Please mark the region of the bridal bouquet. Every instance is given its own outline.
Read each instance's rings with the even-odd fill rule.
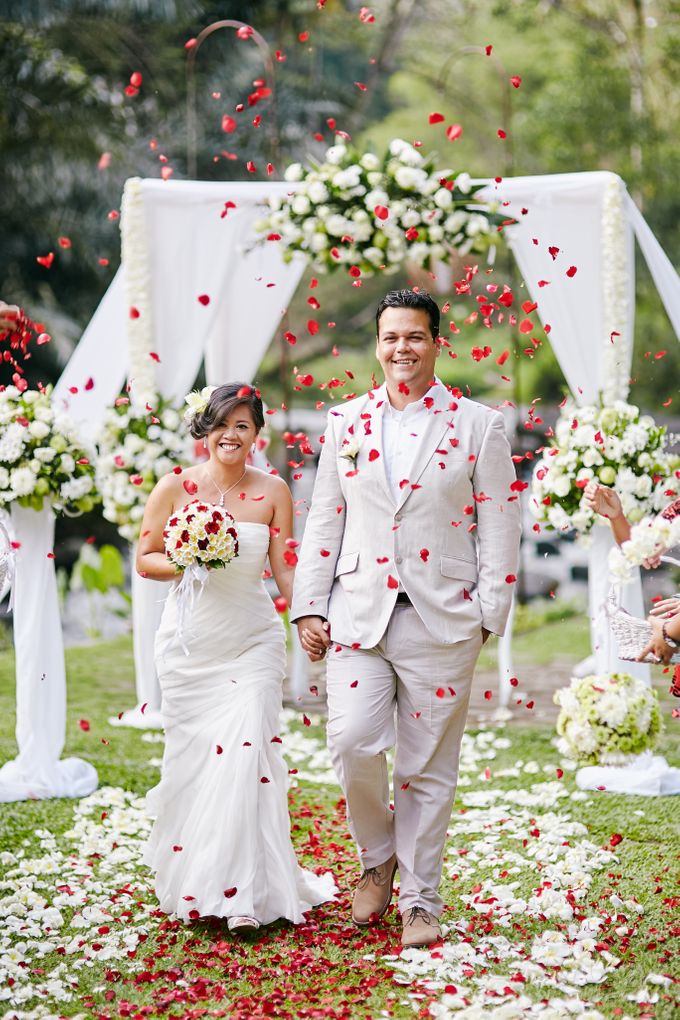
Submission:
[[[209,568],[222,568],[237,556],[239,547],[238,532],[235,520],[229,512],[221,508],[195,500],[178,510],[169,518],[163,531],[163,537],[167,557],[182,575],[172,589],[176,596],[177,608],[177,636],[185,654],[190,654],[183,637],[186,622],[190,617],[207,581]]]
[[[195,500],[177,511],[168,519],[163,533],[166,555],[179,571],[200,567],[221,568],[238,555],[238,533],[235,520],[227,510]]]
[[[52,407],[51,386],[39,391],[8,386],[0,394],[0,506],[7,506],[15,500],[22,506],[40,511],[46,498],[57,511],[81,513],[89,511],[99,499],[96,489],[92,454],[86,448],[74,424],[68,416]]]
[[[613,486],[620,497],[624,513],[630,521],[637,522],[645,515],[661,510],[676,493],[679,484],[673,476],[680,463],[680,459],[666,452],[666,430],[647,415],[641,415],[638,407],[619,401],[605,408],[592,405],[579,407],[569,398],[562,408],[553,439],[534,469],[530,507],[534,516],[547,527],[562,531],[572,528],[582,534],[588,533],[597,517],[583,502],[583,490],[590,479],[596,478],[604,485]]]
[[[613,579],[625,583],[632,580],[634,568],[640,566],[645,560],[661,555],[680,543],[680,515],[669,521],[661,516],[645,518],[631,528],[630,536],[628,540],[610,550],[608,562],[610,574]]]
[[[104,517],[117,525],[120,535],[132,542],[137,539],[148,495],[162,476],[175,468],[188,466],[193,461],[193,441],[183,425],[180,414],[164,398],[156,398],[154,410],[150,412],[145,408],[131,406],[127,398],[121,398],[107,412],[98,438],[97,481],[102,496]]]
[[[662,724],[656,692],[629,674],[614,673],[573,678],[570,685],[556,692],[553,699],[561,708],[557,721],[558,748],[561,753],[583,765],[623,765],[637,755],[654,747],[662,730]]]
[[[316,270],[322,273],[346,266],[354,277],[373,275],[377,269],[395,272],[406,257],[429,270],[433,260],[448,261],[454,248],[461,254],[486,251],[497,240],[497,226],[511,221],[496,212],[494,205],[483,203],[474,197],[483,185],[473,185],[468,174],[436,167],[434,154],[424,155],[404,140],[395,138],[382,158],[369,151],[362,154],[339,136],[336,144],[327,150],[324,161],[306,168],[298,163],[290,165],[283,176],[297,187],[283,198],[273,197],[269,200],[270,214],[255,225],[263,240],[281,242],[284,259],[289,262],[297,251],[307,254]]]

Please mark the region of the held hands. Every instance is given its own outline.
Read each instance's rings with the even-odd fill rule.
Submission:
[[[312,662],[320,661],[324,657],[331,642],[330,631],[330,624],[320,616],[306,616],[297,620],[298,632],[300,643]]]
[[[584,497],[586,505],[594,512],[611,520],[623,515],[622,504],[615,490],[599,483],[594,479],[590,479],[584,490]]]

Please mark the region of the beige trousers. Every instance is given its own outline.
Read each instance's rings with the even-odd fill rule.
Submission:
[[[400,876],[400,912],[418,904],[439,917],[443,904],[438,892],[442,869],[444,845],[456,788],[460,745],[466,721],[473,670],[482,644],[481,627],[479,635],[454,644],[437,644],[412,606],[396,606],[381,642],[370,650],[331,645],[327,661],[328,741],[334,766],[347,800],[349,829],[358,847],[360,861],[365,868],[381,865],[396,851]],[[385,751],[395,745],[393,808],[390,803]]]

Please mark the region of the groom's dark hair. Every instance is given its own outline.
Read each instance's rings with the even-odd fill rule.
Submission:
[[[417,291],[406,289],[389,291],[383,298],[378,306],[376,313],[376,335],[378,335],[380,317],[386,308],[410,308],[422,310],[428,314],[431,332],[434,339],[438,338],[440,323],[440,312],[438,306],[427,291]]]
[[[259,390],[253,386],[243,383],[235,382],[218,386],[211,395],[205,409],[197,414],[191,419],[190,428],[191,435],[196,439],[200,439],[206,436],[215,429],[220,427],[237,407],[246,406],[250,409],[254,424],[259,431],[264,425],[264,417],[262,401]]]

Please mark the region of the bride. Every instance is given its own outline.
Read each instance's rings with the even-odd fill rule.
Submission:
[[[293,511],[291,493],[283,480],[246,464],[248,455],[264,423],[262,403],[256,391],[238,382],[216,387],[202,406],[192,397],[190,431],[208,449],[208,462],[163,477],[148,498],[135,565],[142,576],[165,581],[179,577],[164,550],[163,530],[171,514],[196,499],[224,507],[237,521],[239,555],[219,570],[211,570],[202,595],[196,601],[181,642],[178,638],[177,605],[173,590],[168,597],[156,639],[156,665],[162,692],[162,712],[166,741],[160,783],[146,797],[155,821],[143,861],[155,872],[155,889],[162,909],[186,920],[206,916],[227,917],[229,929],[243,934],[282,917],[299,924],[310,907],[333,898],[335,887],[330,873],[320,876],[299,868],[291,842],[287,798],[287,773],[278,732],[282,682],[285,670],[285,631],[261,578],[267,557],[280,592],[290,605],[294,567],[285,560],[292,534]]]

